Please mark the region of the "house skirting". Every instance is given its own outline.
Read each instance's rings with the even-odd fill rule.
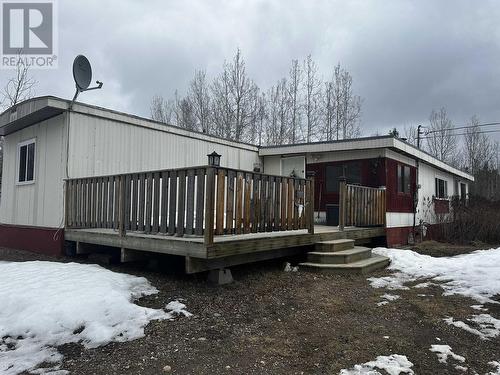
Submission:
[[[408,237],[412,230],[412,226],[405,227],[396,227],[386,228],[386,239],[388,247],[399,246],[408,244]]]
[[[64,229],[51,228],[31,226],[23,226],[0,223],[0,247],[4,247],[9,248],[29,251],[54,256],[59,256],[63,254],[64,246]]]

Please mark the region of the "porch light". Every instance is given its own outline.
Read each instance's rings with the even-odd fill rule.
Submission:
[[[220,166],[220,162],[221,154],[220,156],[217,152],[213,151],[212,153],[207,155],[208,157],[208,165],[211,166],[218,167]]]

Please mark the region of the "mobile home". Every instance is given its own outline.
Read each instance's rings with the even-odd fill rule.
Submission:
[[[451,195],[466,196],[473,177],[436,159],[402,140],[387,136],[328,142],[262,147],[223,139],[103,108],[48,96],[26,100],[0,114],[0,135],[4,136],[3,176],[0,206],[0,245],[57,255],[65,252],[65,243],[77,243],[77,251],[83,252],[85,244],[117,246],[126,255],[140,250],[186,256],[186,270],[192,271],[264,259],[296,253],[320,241],[341,239],[366,240],[382,237],[389,246],[407,243],[415,219],[432,223],[433,214],[447,212]],[[220,165],[207,165],[207,155],[214,151],[221,156]],[[416,210],[413,202],[418,195]]]

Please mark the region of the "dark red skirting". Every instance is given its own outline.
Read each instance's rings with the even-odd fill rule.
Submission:
[[[24,250],[40,253],[53,256],[60,256],[63,254],[64,246],[64,229],[50,228],[30,226],[24,226],[4,224],[0,224],[0,247]]]

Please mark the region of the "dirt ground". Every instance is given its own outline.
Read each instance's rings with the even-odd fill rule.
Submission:
[[[485,374],[493,370],[487,362],[500,360],[500,339],[485,341],[474,335],[445,323],[442,319],[450,315],[457,319],[465,319],[476,312],[470,306],[478,303],[470,299],[454,296],[443,296],[440,287],[394,291],[402,298],[382,306],[376,306],[387,289],[373,289],[365,277],[328,275],[303,272],[284,272],[282,260],[237,267],[232,269],[235,282],[225,286],[212,286],[205,281],[205,275],[183,276],[169,272],[148,269],[141,265],[125,265],[109,266],[112,270],[146,277],[161,293],[141,299],[138,304],[160,308],[173,299],[182,299],[194,316],[173,321],[153,321],[146,329],[146,337],[131,342],[110,344],[96,349],[86,350],[76,343],[58,348],[65,355],[62,367],[74,374],[162,374],[166,365],[171,367],[170,373],[183,374],[338,374],[341,369],[373,360],[380,355],[400,354],[408,357],[416,374]],[[436,354],[429,351],[431,344],[446,344],[451,346],[454,352],[465,357],[469,373],[455,370],[453,360],[448,360],[448,364],[439,363]],[[36,254],[0,249],[0,260],[18,260],[47,259]],[[491,304],[486,306],[493,317],[500,318],[500,307]],[[389,275],[389,271],[383,270],[369,276]]]
[[[403,247],[418,252],[422,254],[430,255],[434,257],[451,256],[467,253],[474,250],[483,249],[497,248],[499,244],[495,245],[488,244],[478,241],[465,245],[457,244],[453,244],[443,243],[435,241],[423,241],[425,242],[418,243],[414,245],[410,245]]]

